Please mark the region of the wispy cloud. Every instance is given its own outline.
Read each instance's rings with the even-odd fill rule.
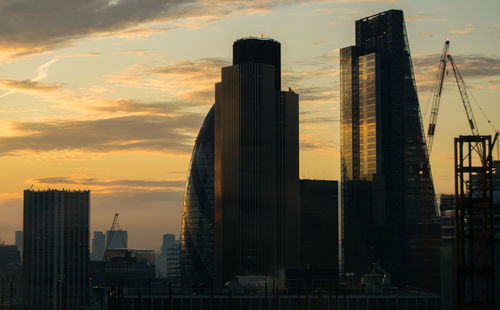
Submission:
[[[471,24],[468,24],[463,27],[464,28],[457,29],[453,29],[448,32],[451,34],[464,35],[469,33],[477,28],[475,25]]]
[[[143,106],[139,103],[121,101],[109,106],[109,110],[128,112],[123,115],[119,114],[113,117],[98,119],[80,120],[71,119],[61,120],[42,120],[38,122],[10,122],[12,135],[0,137],[0,155],[12,155],[22,153],[31,153],[70,150],[94,153],[119,152],[125,151],[130,152],[157,153],[188,156],[192,148],[192,142],[202,120],[202,115],[197,113],[183,112],[159,103],[146,104]]]

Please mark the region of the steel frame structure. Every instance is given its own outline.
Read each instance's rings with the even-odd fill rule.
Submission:
[[[494,232],[492,194],[492,176],[493,172],[492,159],[492,145],[491,136],[471,135],[473,136],[461,136],[455,139],[454,151],[455,155],[455,213],[456,237],[457,309],[461,310],[494,309]]]

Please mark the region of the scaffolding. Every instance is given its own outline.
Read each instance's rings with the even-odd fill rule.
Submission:
[[[463,310],[494,309],[494,233],[492,191],[492,176],[493,172],[492,157],[492,145],[491,136],[472,135],[455,138],[455,215],[456,235],[457,309]]]

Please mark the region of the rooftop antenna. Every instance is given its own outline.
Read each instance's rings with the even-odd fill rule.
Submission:
[[[30,190],[32,190],[34,185],[32,183],[29,189]]]

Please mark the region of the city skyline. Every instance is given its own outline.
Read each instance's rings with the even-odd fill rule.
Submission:
[[[201,5],[193,8],[190,4],[162,8],[154,0],[143,8],[151,14],[126,18],[118,12],[135,9],[130,1],[114,1],[99,14],[109,14],[109,22],[99,26],[80,24],[55,32],[56,21],[51,22],[49,12],[10,7],[11,1],[0,4],[0,12],[7,16],[37,16],[48,25],[43,37],[25,36],[27,28],[19,27],[10,35],[3,36],[0,51],[0,108],[2,112],[0,124],[0,165],[5,167],[0,196],[0,209],[4,215],[0,221],[0,238],[14,244],[14,231],[22,229],[22,191],[33,184],[35,189],[57,188],[92,190],[91,232],[108,230],[114,213],[119,212],[123,228],[130,232],[131,247],[159,249],[163,233],[180,234],[184,187],[195,137],[203,119],[214,102],[213,84],[219,80],[220,67],[229,65],[231,51],[228,47],[236,39],[250,35],[271,37],[283,43],[283,87],[290,87],[300,95],[301,145],[300,177],[339,179],[339,101],[338,48],[352,44],[354,37],[354,21],[391,8],[404,9],[421,108],[425,112],[442,45],[447,36],[451,38],[451,50],[475,96],[494,123],[500,122],[494,106],[500,87],[500,61],[496,47],[500,42],[500,27],[493,16],[500,5],[492,0],[473,6],[464,2],[445,2],[436,6],[424,1],[417,6],[409,2],[389,1],[385,3],[328,1],[260,1],[256,4],[238,2],[229,14],[230,4],[216,1],[192,2]],[[450,75],[446,83],[431,163],[437,193],[452,192],[452,136],[469,133],[456,86]],[[61,3],[68,13],[91,14],[87,7],[69,7]],[[482,134],[492,133],[477,109],[476,114]],[[466,17],[460,12],[474,9],[481,13]],[[199,12],[203,4],[210,10]],[[98,17],[89,16],[89,23]],[[292,18],[297,25],[289,25]]]

